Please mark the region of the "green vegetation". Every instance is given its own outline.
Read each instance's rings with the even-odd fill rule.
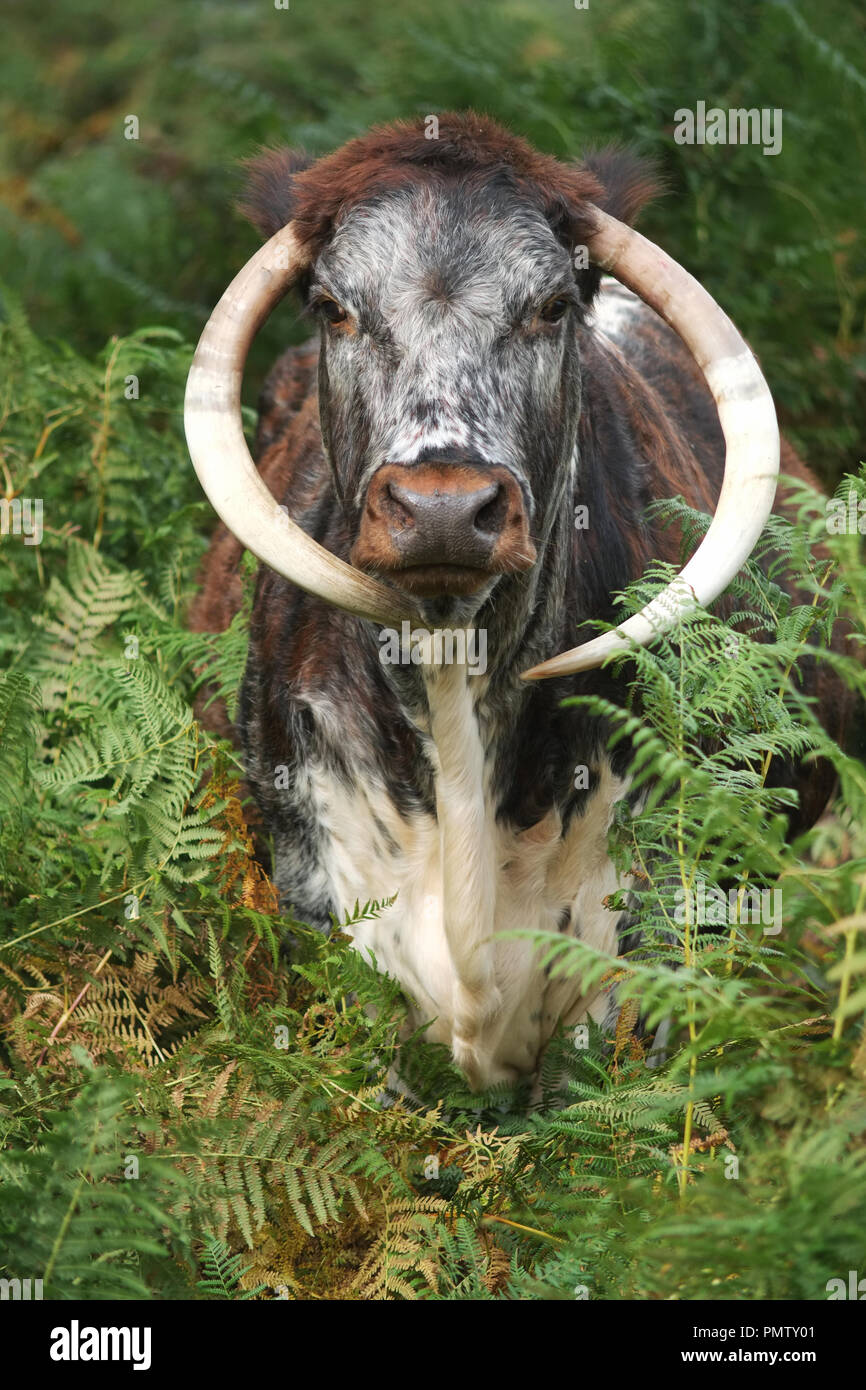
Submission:
[[[110,337],[158,322],[194,340],[209,309],[254,245],[254,235],[232,208],[243,178],[239,163],[259,145],[292,144],[322,154],[378,121],[469,106],[488,111],[554,155],[573,158],[593,143],[631,142],[657,161],[669,190],[641,224],[712,291],[759,352],[786,427],[824,480],[834,484],[850,465],[864,411],[866,268],[862,215],[866,141],[863,13],[849,0],[829,0],[816,10],[784,0],[682,0],[606,0],[581,12],[568,0],[507,0],[503,3],[409,0],[397,7],[330,0],[326,8],[293,0],[290,10],[276,10],[270,0],[202,0],[142,7],[127,0],[49,0],[34,9],[17,0],[6,12],[7,42],[0,57],[0,266],[24,297],[36,329],[94,352]],[[756,146],[681,146],[673,142],[674,112],[700,100],[726,107],[782,108],[783,152],[766,158]],[[259,337],[252,370],[261,374],[293,330],[286,311]],[[123,138],[128,113],[139,118],[139,140]]]
[[[771,528],[782,565],[807,579],[799,606],[753,565],[734,590],[750,631],[731,649],[728,630],[705,614],[638,662],[639,705],[606,712],[656,790],[641,820],[619,819],[613,851],[641,872],[642,946],[614,967],[622,1007],[614,1038],[558,1036],[548,1053],[540,1101],[503,1089],[472,1096],[442,1050],[415,1036],[400,1053],[418,1103],[380,1104],[404,1011],[399,992],[335,935],[327,943],[299,922],[291,965],[277,960],[283,923],[242,814],[238,756],[195,722],[191,703],[206,674],[232,702],[245,663],[245,614],[220,638],[186,632],[184,621],[213,519],[188,463],[179,417],[191,339],[254,238],[227,210],[238,182],[232,161],[263,141],[329,148],[378,119],[475,103],[560,155],[614,136],[635,140],[660,161],[672,189],[644,225],[706,283],[758,347],[790,431],[831,485],[855,467],[852,445],[863,393],[864,250],[860,221],[866,79],[851,57],[864,20],[839,2],[807,15],[790,4],[607,4],[583,13],[561,4],[362,8],[339,0],[322,11],[249,4],[113,6],[82,0],[7,16],[17,55],[0,58],[0,253],[7,277],[0,328],[0,468],[6,495],[44,499],[42,545],[0,537],[0,1277],[44,1277],[46,1298],[560,1298],[824,1298],[827,1279],[866,1269],[866,948],[866,764],[828,742],[790,671],[807,640],[823,644],[836,613],[866,631],[866,576],[857,536],[826,537],[823,501],[804,490],[799,525]],[[697,102],[784,108],[784,152],[674,146],[673,111]],[[785,792],[767,774],[788,754],[830,757],[842,785],[836,810],[792,847],[784,842]],[[710,934],[677,917],[677,892],[703,882],[782,891],[783,931],[737,920]],[[561,938],[537,943],[554,970],[610,979],[611,962]],[[671,1018],[666,1060],[650,1069],[635,1029],[638,1001],[653,1028]],[[286,311],[261,336],[259,371],[294,329]],[[861,666],[823,654],[863,696]],[[122,139],[126,114],[139,114],[141,140]],[[839,484],[866,498],[863,472]],[[702,522],[671,504],[687,531]]]

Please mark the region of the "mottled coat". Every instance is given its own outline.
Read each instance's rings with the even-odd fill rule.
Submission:
[[[646,520],[647,503],[681,493],[696,507],[712,511],[723,475],[724,446],[713,402],[696,365],[677,337],[635,296],[580,262],[591,203],[629,221],[653,190],[650,177],[622,152],[570,167],[539,154],[483,117],[444,116],[437,141],[413,123],[378,130],[315,164],[287,152],[269,153],[254,163],[246,209],[266,235],[291,219],[313,256],[301,292],[320,320],[319,340],[285,353],[269,376],[260,405],[258,460],[263,479],[296,521],[327,549],[411,590],[417,572],[393,568],[391,534],[370,500],[388,465],[443,491],[456,473],[506,479],[518,543],[482,582],[443,565],[441,586],[427,577],[413,592],[430,624],[472,624],[487,631],[488,670],[382,665],[380,630],[308,596],[266,568],[258,578],[238,724],[250,785],[274,845],[274,880],[297,916],[323,928],[359,901],[398,897],[379,919],[358,925],[354,940],[400,981],[413,1005],[413,1022],[435,1020],[427,1036],[447,1043],[475,1085],[533,1072],[556,1021],[611,1020],[608,994],[583,995],[578,982],[549,982],[524,940],[497,941],[489,970],[479,970],[473,923],[486,903],[497,931],[529,927],[568,932],[614,954],[627,922],[604,904],[619,884],[605,846],[615,800],[626,794],[625,752],[610,756],[601,725],[559,705],[569,693],[616,694],[608,671],[528,685],[518,673],[594,634],[587,621],[614,618],[613,595],[642,574],[651,558],[678,560],[678,534]],[[219,631],[239,606],[238,543],[221,527],[214,540],[191,625]],[[800,779],[802,822],[820,814],[830,786],[815,770]],[[450,895],[465,917],[464,935],[443,929],[443,896]],[[792,451],[783,445],[782,471],[808,476]],[[588,786],[575,789],[575,766],[589,768]],[[575,507],[586,507],[587,528],[575,528]]]

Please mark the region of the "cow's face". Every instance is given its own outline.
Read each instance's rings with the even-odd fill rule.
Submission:
[[[491,181],[470,186],[458,179],[403,187],[357,205],[340,222],[312,266],[308,304],[321,319],[320,400],[324,439],[352,528],[351,562],[426,600],[462,596],[477,607],[503,574],[526,571],[538,562],[555,513],[561,506],[574,452],[580,393],[576,325],[582,306],[572,262],[541,211],[514,190]]]

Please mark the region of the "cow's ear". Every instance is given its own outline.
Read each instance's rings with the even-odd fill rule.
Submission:
[[[587,155],[582,161],[582,167],[594,176],[603,191],[596,204],[604,211],[618,220],[632,225],[643,207],[663,191],[660,178],[652,162],[628,149],[611,146]]]
[[[601,192],[592,198],[593,204],[618,220],[632,226],[643,206],[665,190],[652,162],[625,148],[611,146],[589,154],[580,163],[581,171],[593,178]],[[596,267],[576,270],[576,277],[584,304],[588,306],[597,294],[602,272]],[[580,241],[580,215],[572,229],[575,244]]]
[[[282,148],[261,151],[257,156],[243,162],[247,176],[243,194],[238,204],[239,210],[257,229],[265,240],[293,219],[295,207],[295,194],[294,177],[311,166],[315,159],[304,151]]]

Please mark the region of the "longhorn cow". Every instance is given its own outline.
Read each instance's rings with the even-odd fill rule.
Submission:
[[[753,356],[729,320],[694,279],[629,225],[654,188],[645,166],[622,150],[567,164],[541,154],[484,116],[443,115],[436,140],[419,120],[380,128],[315,162],[288,151],[268,151],[253,161],[244,210],[268,239],[226,291],[203,334],[189,378],[185,423],[192,460],[223,525],[213,543],[191,625],[224,629],[241,602],[237,566],[244,546],[261,559],[238,720],[249,782],[273,843],[275,884],[297,916],[324,929],[360,900],[396,898],[378,917],[353,926],[354,943],[404,986],[413,1025],[432,1020],[428,1036],[447,1045],[475,1088],[533,1072],[556,1023],[611,1022],[613,1001],[605,990],[585,997],[577,981],[547,978],[529,941],[499,934],[527,926],[570,933],[614,956],[624,919],[603,901],[621,888],[605,843],[615,802],[628,793],[625,756],[607,753],[605,727],[559,707],[569,693],[614,691],[605,659],[670,628],[690,602],[713,603],[749,556],[775,500],[780,445],[771,397]],[[677,560],[677,537],[645,516],[648,503],[677,494],[715,519],[676,583],[618,629],[588,640],[591,619],[615,620],[613,598],[655,558]],[[292,285],[318,324],[318,341],[287,351],[271,372],[261,398],[256,468],[243,441],[239,384],[254,331]],[[819,814],[829,789],[814,772],[799,782],[804,819]],[[810,476],[784,444],[785,471]],[[575,787],[575,764],[587,766],[586,785]]]

